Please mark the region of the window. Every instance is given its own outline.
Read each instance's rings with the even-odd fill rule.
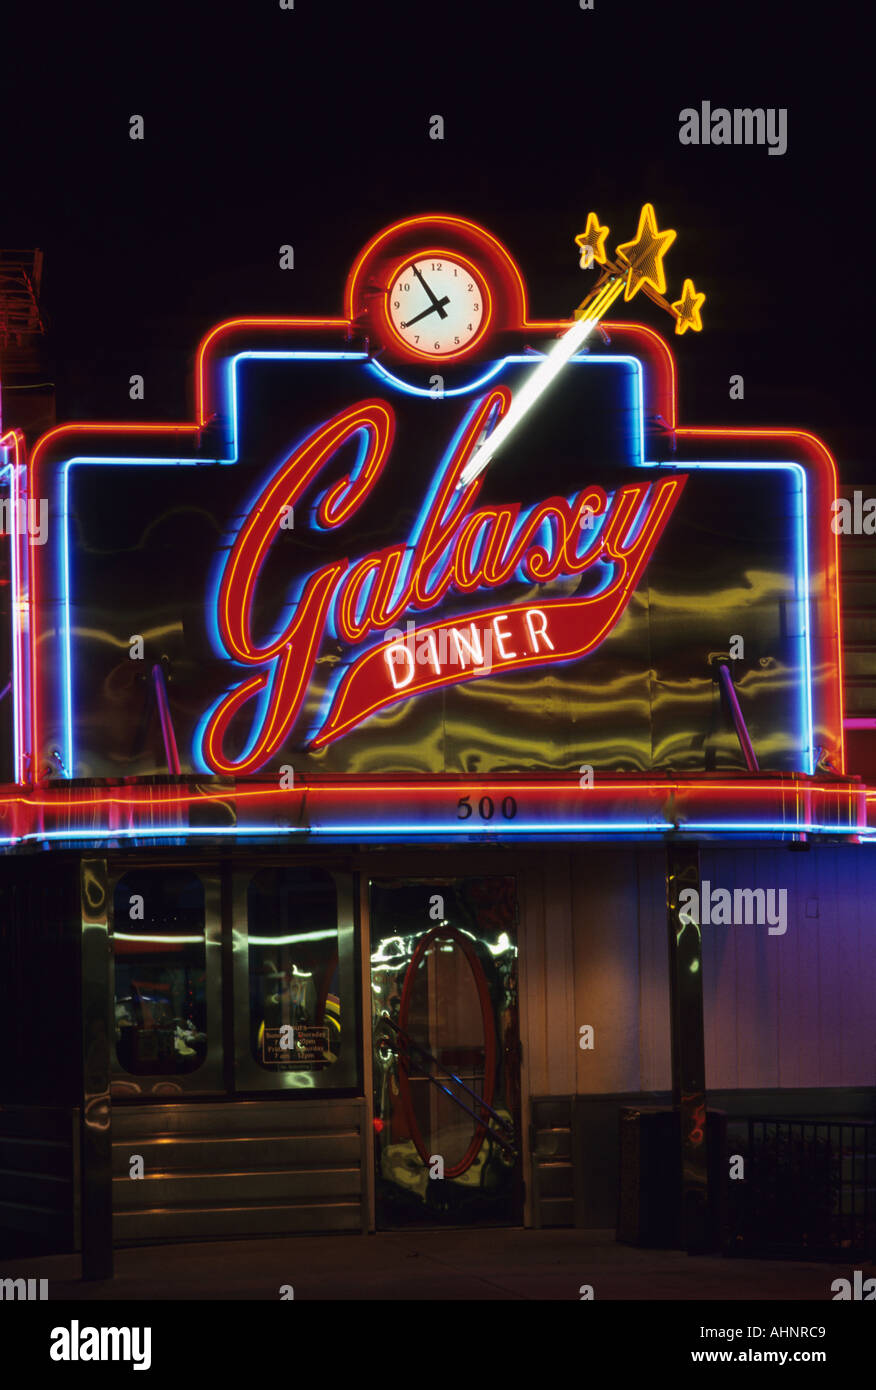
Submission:
[[[355,1020],[343,1016],[339,965],[338,892],[333,874],[316,868],[266,868],[254,874],[247,888],[251,1056],[261,1069],[272,1072],[321,1072],[341,1059],[345,1031],[350,1035]]]
[[[115,1035],[117,1058],[122,1069],[133,1075],[177,1075],[196,1071],[205,1059],[207,1044],[205,906],[203,884],[193,872],[159,868],[127,872],[118,882],[114,893]]]

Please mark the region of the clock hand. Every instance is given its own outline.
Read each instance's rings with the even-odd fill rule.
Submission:
[[[404,329],[408,328],[436,310],[440,313],[442,317],[446,317],[446,313],[443,312],[442,306],[449,303],[449,297],[445,296],[439,301],[436,300],[430,307],[423,311],[412,319],[400,325]]]
[[[422,274],[412,262],[411,269],[413,274],[420,282],[424,290],[431,301],[434,307],[438,308],[440,315],[443,320],[447,315],[440,306],[445,303],[449,302],[446,296],[442,301],[438,301],[426,283]]]

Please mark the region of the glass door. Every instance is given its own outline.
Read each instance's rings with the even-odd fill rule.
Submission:
[[[519,1224],[522,1218],[519,1124],[519,1044],[517,1003],[516,884],[512,876],[483,878],[371,880],[372,985],[377,1224],[381,1229],[408,1225]]]

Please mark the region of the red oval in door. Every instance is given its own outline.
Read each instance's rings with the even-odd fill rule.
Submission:
[[[398,1026],[406,1032],[416,972],[430,945],[439,940],[450,940],[462,951],[471,972],[479,1000],[483,1028],[485,1068],[483,1103],[492,1105],[495,1087],[496,1048],[495,1031],[488,983],[481,964],[468,938],[454,928],[441,926],[429,931],[418,942],[406,972],[399,1005]],[[414,1112],[407,1068],[404,1058],[400,1054],[398,1075],[399,1095],[413,1142],[423,1162],[428,1165],[430,1155]],[[478,1122],[471,1143],[461,1159],[444,1169],[445,1177],[458,1177],[470,1167],[480,1150],[486,1130],[486,1122]],[[467,1105],[471,1098],[463,1092],[463,1099]]]

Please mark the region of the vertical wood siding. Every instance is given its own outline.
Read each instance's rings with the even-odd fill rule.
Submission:
[[[876,854],[871,846],[814,847],[798,854],[778,846],[747,851],[709,850],[702,854],[702,875],[713,887],[787,889],[787,932],[771,937],[765,925],[712,926],[703,928],[705,1025],[707,1085],[712,1089],[876,1086]]]
[[[598,1094],[668,1088],[670,1084],[669,1019],[664,866],[663,852],[606,846],[583,846],[563,854],[552,852],[521,873],[522,1028],[529,1094],[536,1095]],[[578,1046],[579,1028],[586,1023],[595,1027],[595,1049],[584,1051]]]
[[[787,889],[788,928],[784,936],[770,936],[766,925],[708,926],[702,932],[707,1085],[711,1089],[850,1087],[876,1085],[876,846],[826,846],[795,853],[779,845],[760,848],[702,848],[702,875],[713,887]],[[545,854],[521,867],[521,1021],[528,1095],[561,1095],[670,1090],[671,1080],[664,860],[663,848],[586,846]],[[579,1026],[590,1023],[595,1029],[595,1051],[578,1048]]]

